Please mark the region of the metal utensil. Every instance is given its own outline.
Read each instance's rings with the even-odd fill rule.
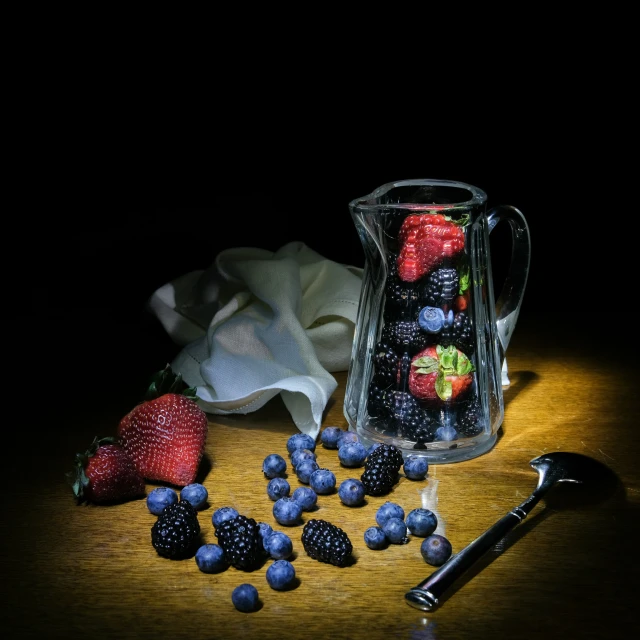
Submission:
[[[583,483],[590,479],[596,465],[601,464],[590,457],[575,453],[565,452],[554,452],[542,455],[530,461],[530,465],[536,470],[539,476],[537,487],[525,501],[513,509],[465,548],[453,556],[425,580],[406,593],[405,598],[410,605],[423,611],[430,611],[437,607],[440,598],[451,585],[492,547],[518,524],[523,521],[544,495],[558,482]]]

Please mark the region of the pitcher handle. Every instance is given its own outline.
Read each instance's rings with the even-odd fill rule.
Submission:
[[[528,277],[530,261],[530,236],[526,219],[520,210],[510,205],[499,205],[490,210],[487,217],[489,234],[499,222],[504,221],[509,223],[511,230],[512,248],[510,265],[499,297],[496,302],[496,321],[498,334],[502,349],[502,383],[505,388],[509,385],[507,362],[505,354],[517,321]]]

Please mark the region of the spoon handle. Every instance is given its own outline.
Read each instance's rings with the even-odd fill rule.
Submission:
[[[452,584],[493,546],[526,517],[530,509],[531,498],[521,505],[513,509],[462,550],[453,556],[429,577],[406,593],[405,598],[411,606],[424,611],[430,611],[438,605],[438,600]]]

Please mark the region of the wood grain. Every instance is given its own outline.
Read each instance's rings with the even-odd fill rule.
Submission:
[[[297,586],[286,593],[270,589],[265,578],[267,565],[249,574],[232,568],[214,576],[199,571],[194,560],[172,561],[158,557],[150,542],[150,530],[154,520],[143,499],[114,506],[76,506],[64,477],[74,454],[98,435],[113,434],[122,406],[97,403],[93,412],[65,421],[48,410],[35,417],[41,427],[39,442],[32,442],[37,468],[26,467],[18,445],[11,446],[8,467],[16,482],[5,488],[5,516],[2,521],[3,637],[66,638],[346,638],[464,639],[469,638],[628,638],[635,626],[633,590],[626,585],[637,575],[638,508],[640,495],[637,375],[605,359],[596,365],[582,350],[553,346],[530,324],[516,330],[508,355],[512,384],[505,394],[505,418],[498,443],[488,454],[467,462],[431,466],[426,482],[402,478],[389,496],[368,498],[365,506],[355,509],[342,505],[336,494],[319,497],[317,510],[303,518],[322,517],[343,528],[352,539],[356,563],[341,569],[307,558],[300,541],[302,526],[286,527],[275,524],[260,464],[268,453],[286,454],[286,439],[297,430],[279,397],[254,414],[227,418],[212,415],[201,479],[209,491],[209,506],[199,513],[203,542],[216,542],[210,516],[216,508],[229,505],[292,536]],[[531,493],[538,479],[528,462],[542,453],[558,449],[592,455],[614,471],[620,484],[598,499],[542,505],[457,584],[438,610],[425,615],[404,601],[405,592],[434,571],[420,558],[420,538],[376,552],[365,547],[362,536],[382,502],[392,499],[408,511],[421,505],[433,508],[456,553]],[[232,588],[245,581],[257,586],[263,605],[251,615],[236,611],[231,602]],[[339,385],[328,408],[323,425],[347,426],[342,411],[346,376],[344,372],[336,375]],[[362,472],[341,467],[336,452],[317,447],[319,463],[335,472],[339,482]],[[289,467],[292,490],[301,485]]]

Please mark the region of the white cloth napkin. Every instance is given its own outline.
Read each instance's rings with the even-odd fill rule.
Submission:
[[[220,252],[209,269],[190,272],[164,285],[154,292],[148,302],[148,308],[159,320],[172,339],[183,348],[171,364],[189,386],[197,387],[198,403],[207,412],[215,414],[249,413],[257,410],[279,393],[299,430],[316,438],[320,429],[323,412],[338,383],[330,372],[347,371],[350,361],[363,269],[353,266],[343,265],[323,257],[301,242],[292,242],[273,252],[257,248],[234,248]]]

